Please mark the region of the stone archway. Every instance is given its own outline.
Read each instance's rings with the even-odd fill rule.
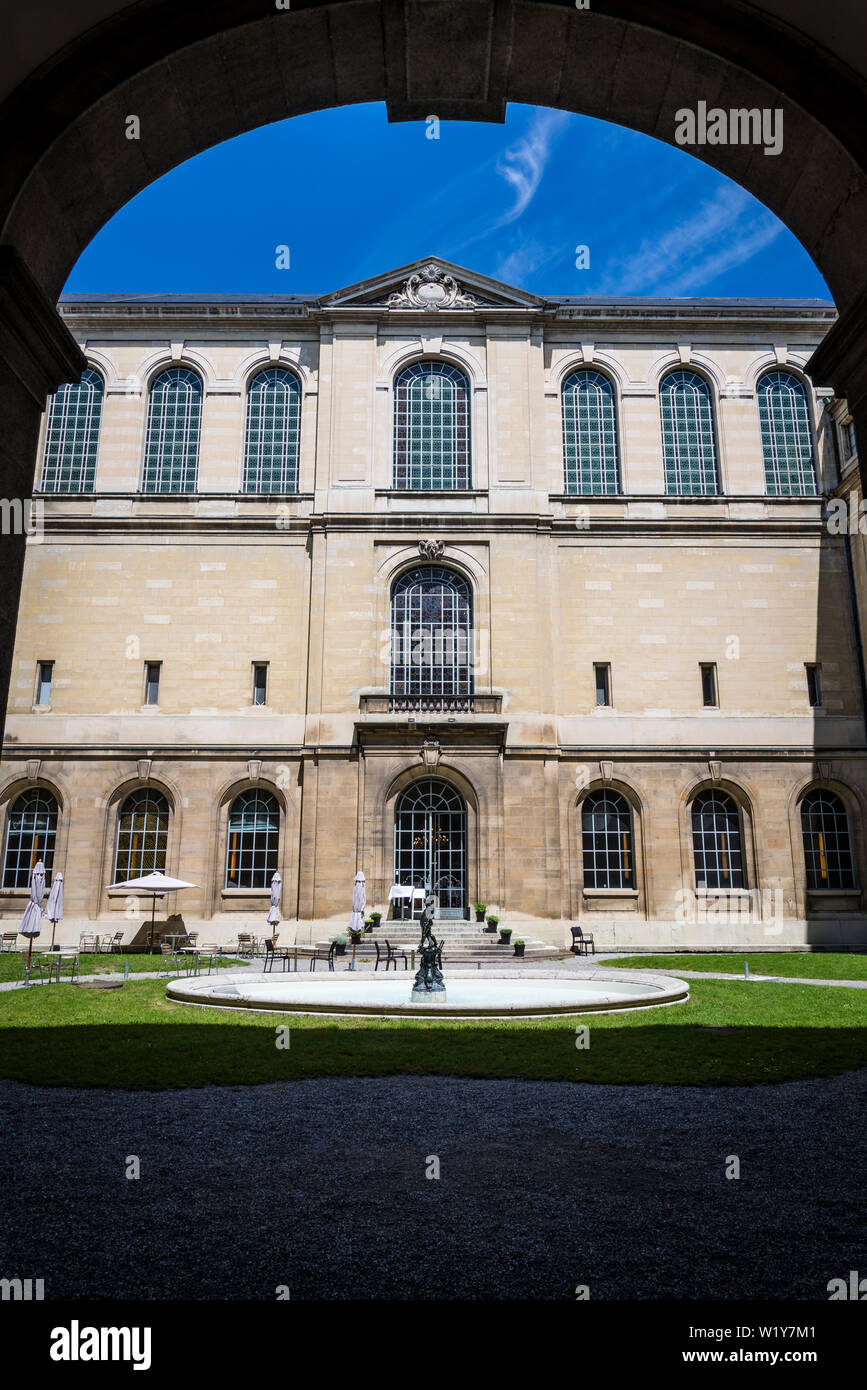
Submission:
[[[74,261],[99,228],[130,198],[164,172],[215,143],[276,119],[339,105],[385,99],[391,119],[502,120],[508,101],[565,109],[610,120],[674,143],[677,111],[703,100],[719,108],[782,108],[786,135],[783,153],[770,157],[753,145],[703,145],[692,151],[751,191],[792,229],[822,270],[843,315],[813,359],[813,372],[846,396],[867,439],[867,177],[864,76],[851,65],[864,51],[865,19],[831,0],[822,9],[833,44],[819,47],[824,35],[805,19],[798,29],[775,15],[776,0],[722,0],[702,13],[692,0],[596,0],[586,11],[565,0],[296,0],[286,10],[249,0],[183,7],[174,0],[147,0],[135,6],[80,0],[64,7],[69,42],[20,79],[0,107],[0,136],[5,154],[0,180],[0,493],[8,498],[29,496],[39,417],[47,393],[80,374],[85,362],[52,306]],[[4,536],[0,604],[0,704],[5,710],[25,537]],[[130,115],[139,119],[139,139],[127,139]]]

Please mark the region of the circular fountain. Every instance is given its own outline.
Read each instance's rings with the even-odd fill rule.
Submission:
[[[552,976],[484,976],[477,972],[449,973],[448,991],[433,991],[423,1000],[412,987],[412,977],[364,975],[353,973],[215,976],[172,980],[167,989],[168,997],[179,1002],[217,1007],[306,1014],[414,1018],[463,1018],[476,1019],[533,1018],[650,1007],[687,1001],[690,987],[683,981],[647,972],[594,970],[584,975],[565,968]]]

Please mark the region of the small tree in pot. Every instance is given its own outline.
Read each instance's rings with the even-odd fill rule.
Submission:
[[[525,942],[523,939],[517,938],[514,943],[514,955],[517,957],[523,957],[525,952]]]
[[[489,915],[487,918],[487,925],[486,930],[492,933],[496,931],[499,921],[499,917],[495,915]]]
[[[485,921],[485,917],[487,910],[487,904],[478,902],[474,904],[474,908],[477,922],[482,923]]]

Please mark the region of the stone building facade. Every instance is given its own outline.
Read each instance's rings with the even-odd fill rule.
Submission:
[[[96,923],[135,936],[150,909],[109,885],[157,867],[197,885],[164,905],[211,941],[264,926],[272,872],[282,874],[282,941],[308,941],[346,925],[356,869],[368,875],[368,904],[387,913],[390,885],[433,881],[444,917],[467,918],[478,899],[526,935],[560,944],[576,922],[604,949],[865,944],[865,674],[855,580],[864,566],[863,539],[831,532],[827,498],[846,494],[858,460],[846,403],[810,383],[804,366],[836,318],[826,302],[541,298],[439,260],[425,260],[327,296],[66,296],[59,308],[90,364],[83,384],[59,391],[44,414],[0,781],[1,917],[20,917],[36,853],[65,874],[66,938]]]

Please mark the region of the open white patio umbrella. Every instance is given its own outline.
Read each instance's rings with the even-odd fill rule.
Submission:
[[[26,967],[26,979],[29,983],[29,974],[31,963],[33,937],[41,933],[42,901],[45,891],[45,863],[40,859],[35,864],[31,877],[30,898],[26,907],[18,931],[28,938],[28,949]]]
[[[366,905],[366,882],[364,872],[358,871],[355,877],[352,899],[352,911],[349,923],[349,933],[364,933],[364,913]],[[353,948],[352,959],[349,969],[354,970],[355,964],[357,941],[353,940]]]
[[[156,900],[163,897],[168,893],[198,886],[189,882],[173,878],[160,871],[155,871],[142,877],[110,885],[112,888],[129,890],[135,893],[149,894],[152,898],[152,915],[149,934],[149,948],[152,948]]]
[[[52,922],[52,938],[50,950],[54,949],[56,925],[63,917],[63,873],[58,873],[54,878],[45,911],[45,917]]]
[[[270,887],[271,891],[270,906],[267,916],[267,923],[272,926],[272,943],[276,943],[277,935],[276,928],[281,923],[280,910],[282,887],[282,880],[279,873],[275,872],[272,878]]]

